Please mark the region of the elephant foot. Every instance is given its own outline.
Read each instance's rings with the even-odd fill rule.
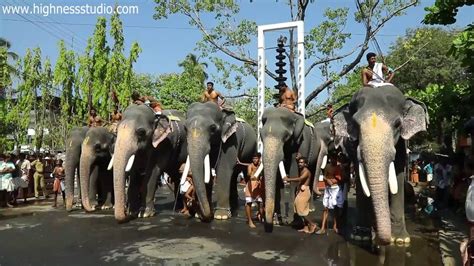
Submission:
[[[142,211],[140,213],[142,218],[146,218],[151,217],[156,215],[156,212],[154,208],[147,207]]]
[[[356,241],[371,241],[372,239],[372,233],[371,228],[363,227],[356,226],[350,236],[350,238]]]
[[[406,230],[407,229],[403,226],[398,227],[396,226],[392,226],[392,232],[391,243],[392,243],[398,246],[404,246],[409,245],[411,241],[410,236]]]
[[[214,218],[217,220],[226,220],[230,219],[232,215],[230,209],[226,208],[221,208],[217,209],[217,207],[214,214]]]
[[[104,210],[109,210],[113,208],[113,205],[111,204],[105,204],[101,206],[101,209]]]

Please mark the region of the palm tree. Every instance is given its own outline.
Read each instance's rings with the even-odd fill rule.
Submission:
[[[203,86],[204,83],[206,79],[207,81],[208,75],[204,70],[208,67],[207,63],[203,62],[199,62],[199,58],[195,55],[191,53],[186,56],[186,57],[183,61],[178,64],[178,66],[183,67],[184,71],[182,72],[185,73],[189,74],[193,77],[196,77]]]
[[[11,75],[17,75],[17,72],[15,67],[10,64],[9,65],[9,60],[16,60],[18,59],[18,55],[16,53],[9,51],[11,44],[8,40],[5,39],[0,37],[0,92],[3,91],[6,86]]]

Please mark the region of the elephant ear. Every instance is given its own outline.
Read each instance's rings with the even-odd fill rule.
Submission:
[[[354,122],[350,113],[349,108],[349,104],[346,104],[334,112],[333,119],[333,133],[336,139],[340,141],[344,138],[349,138],[352,140],[356,140],[358,137],[357,131],[355,127]]]
[[[156,148],[172,131],[171,123],[166,115],[160,115],[155,118],[153,135],[152,138],[152,146]]]
[[[305,118],[301,115],[295,113],[296,118],[295,119],[294,129],[293,134],[293,138],[298,144],[301,143],[303,135],[303,132],[305,124]]]
[[[402,120],[401,137],[406,140],[411,138],[412,136],[421,131],[426,131],[427,127],[429,123],[429,118],[427,110],[425,104],[415,99],[408,97],[405,101],[404,110],[404,114]]]
[[[230,137],[237,131],[238,124],[236,121],[235,112],[229,109],[224,109],[222,110],[223,114],[223,118],[222,120],[223,122],[221,134],[221,139],[224,144],[228,139]]]

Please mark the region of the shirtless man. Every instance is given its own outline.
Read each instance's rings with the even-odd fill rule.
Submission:
[[[248,180],[245,189],[244,188],[246,203],[245,208],[249,226],[251,229],[256,227],[252,220],[251,210],[253,202],[256,202],[258,207],[258,217],[260,221],[264,214],[263,205],[263,200],[262,196],[263,192],[262,187],[263,187],[262,182],[262,177],[261,173],[256,173],[258,168],[261,163],[261,153],[256,153],[252,159],[252,163],[248,165],[247,170],[248,176]]]
[[[299,177],[294,178],[284,177],[283,180],[287,182],[299,182],[298,189],[294,204],[295,211],[304,221],[305,226],[300,232],[310,233],[314,233],[316,229],[316,224],[309,220],[307,217],[309,213],[309,202],[311,198],[311,194],[309,185],[311,178],[311,173],[307,167],[307,159],[304,157],[299,157],[298,159]]]
[[[99,118],[101,117],[97,115],[96,110],[92,108],[90,112],[90,114],[88,120],[88,127],[98,127],[102,126],[103,122],[102,118]]]
[[[225,101],[225,99],[218,91],[214,90],[214,86],[213,82],[207,82],[207,88],[203,93],[202,98],[202,102],[204,102],[211,101],[216,103],[217,104],[221,107],[224,105]],[[219,105],[218,103],[218,98],[221,98],[222,101]]]
[[[65,201],[64,183],[65,172],[64,168],[62,164],[62,160],[56,160],[56,165],[52,173],[53,177],[55,178],[54,181],[53,186],[54,198],[54,202],[53,207],[57,207],[57,194],[61,192],[63,199],[63,204]]]
[[[294,92],[291,89],[290,90],[286,84],[281,86],[280,87],[279,92],[280,96],[279,101],[279,106],[288,108],[290,111],[294,112],[295,110],[296,97]]]
[[[388,67],[381,63],[376,63],[376,53],[369,52],[366,57],[368,62],[368,66],[363,69],[361,74],[362,78],[363,86],[379,87],[385,85],[392,85],[391,82],[394,76],[394,72],[388,68]],[[385,78],[384,76],[388,76]]]
[[[111,123],[109,127],[109,131],[113,133],[115,133],[117,132],[117,128],[118,124],[122,119],[122,114],[118,111],[118,107],[116,106],[115,105],[114,110],[110,116],[110,123]]]

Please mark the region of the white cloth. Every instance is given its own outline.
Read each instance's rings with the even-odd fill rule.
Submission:
[[[14,191],[15,187],[12,181],[12,173],[2,173],[4,174],[0,174],[0,191],[5,190],[8,192]],[[1,163],[0,161],[0,170],[4,170],[8,168],[15,168],[15,166],[14,164],[10,162],[6,162],[2,161]]]
[[[466,215],[467,219],[471,222],[474,222],[474,175],[470,177],[471,179],[471,183],[468,189],[465,205]]]
[[[191,183],[190,182],[186,180],[181,186],[180,184],[180,192],[183,194],[187,192],[191,185]]]
[[[324,207],[330,209],[334,209],[337,205],[337,207],[342,208],[343,207],[344,199],[342,191],[338,185],[334,185],[332,186],[326,186],[324,193],[323,201],[323,205]]]
[[[18,177],[14,178],[12,178],[11,181],[13,183],[14,187],[14,189],[23,188],[28,188],[28,181],[23,179],[24,178]]]
[[[376,87],[388,85],[394,85],[385,81],[383,71],[383,64],[381,63],[375,63],[375,64],[372,70],[372,80],[368,82],[368,84],[373,86]]]

